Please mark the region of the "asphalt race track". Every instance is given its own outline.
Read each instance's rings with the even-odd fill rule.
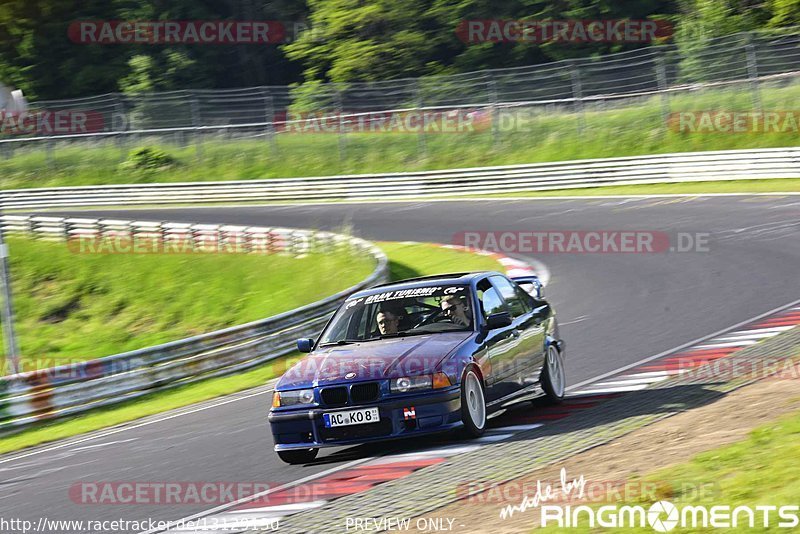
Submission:
[[[639,199],[487,200],[475,201],[206,208],[90,212],[80,211],[80,216],[209,223],[219,223],[333,229],[352,227],[356,235],[372,240],[452,242],[457,232],[516,231],[661,231],[674,236],[679,232],[708,234],[708,251],[638,254],[506,253],[517,258],[541,260],[552,272],[546,295],[556,306],[567,347],[567,381],[573,385],[710,334],[796,300],[800,294],[800,196],[723,196]],[[318,473],[348,461],[388,450],[389,446],[323,451],[314,466],[285,466],[271,451],[272,443],[266,424],[270,395],[261,394],[87,441],[0,457],[0,505],[15,517],[36,521],[43,515],[51,519],[177,519],[207,509],[208,505],[86,505],[73,503],[68,490],[76,483],[107,481],[255,481],[276,485]]]

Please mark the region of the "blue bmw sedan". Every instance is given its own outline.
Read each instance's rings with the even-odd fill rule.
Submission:
[[[310,353],[282,376],[274,391],[269,420],[277,453],[283,461],[294,464],[312,461],[320,448],[418,436],[463,427],[471,437],[483,435],[488,415],[514,402],[542,396],[553,402],[560,402],[565,394],[564,349],[553,308],[545,299],[541,283],[535,275],[512,279],[495,271],[438,275],[401,281],[374,287],[351,295],[329,321],[318,339],[300,339],[297,343],[299,350]]]

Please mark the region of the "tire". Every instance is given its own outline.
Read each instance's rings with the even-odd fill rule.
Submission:
[[[555,345],[548,345],[545,355],[545,360],[541,375],[541,384],[544,391],[547,402],[551,404],[557,404],[563,401],[565,394],[566,381],[565,377],[563,357]]]
[[[318,453],[319,449],[312,448],[309,449],[277,451],[279,458],[286,463],[295,465],[308,463],[314,460]]]
[[[461,387],[461,416],[464,427],[467,433],[471,437],[479,437],[484,434],[486,427],[486,408],[483,385],[481,380],[473,368],[469,367],[465,373]]]

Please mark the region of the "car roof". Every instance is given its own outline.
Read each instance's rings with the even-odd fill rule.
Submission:
[[[391,290],[411,289],[421,287],[426,287],[438,284],[459,284],[468,285],[474,280],[482,277],[486,275],[495,275],[500,273],[493,271],[475,271],[477,272],[447,273],[418,277],[387,283],[375,286],[371,288],[354,293],[350,298],[362,297]]]

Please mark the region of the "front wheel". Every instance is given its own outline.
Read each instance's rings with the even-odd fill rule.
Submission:
[[[563,358],[560,352],[555,345],[549,345],[547,349],[545,363],[541,375],[541,384],[548,402],[555,404],[559,403],[563,400],[565,393],[565,385],[566,383]]]
[[[486,425],[486,408],[483,387],[480,379],[473,369],[469,369],[466,373],[462,382],[461,391],[461,411],[462,421],[469,436],[474,437],[479,437],[484,434]]]
[[[291,464],[304,464],[313,461],[317,456],[319,449],[314,448],[310,449],[290,450],[277,451],[279,458],[286,463]]]

